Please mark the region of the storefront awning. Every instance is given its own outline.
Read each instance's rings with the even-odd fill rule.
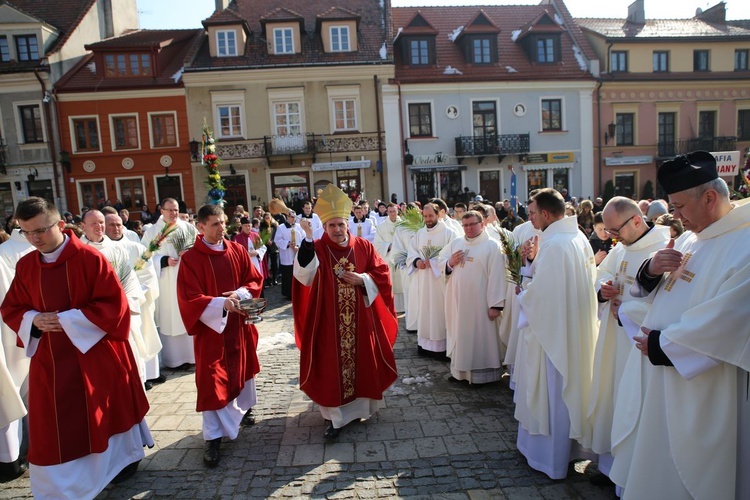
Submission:
[[[523,170],[526,171],[542,170],[553,169],[570,169],[574,168],[574,163],[540,163],[536,164],[531,164],[523,165]]]
[[[409,166],[409,169],[414,172],[426,173],[435,172],[465,171],[468,167],[464,165],[449,165],[441,164],[439,165],[413,165]]]
[[[331,162],[313,163],[311,167],[313,171],[329,171],[338,170],[361,169],[365,169],[369,168],[371,164],[371,160],[361,160],[359,161],[349,161]]]

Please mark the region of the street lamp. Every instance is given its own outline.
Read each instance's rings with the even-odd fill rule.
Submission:
[[[613,122],[608,125],[608,130],[609,131],[605,132],[604,138],[605,140],[605,144],[609,144],[608,143],[610,139],[614,139],[616,134],[617,125]]]

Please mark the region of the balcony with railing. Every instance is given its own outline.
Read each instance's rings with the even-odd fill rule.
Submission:
[[[730,151],[736,150],[737,144],[737,138],[733,136],[720,136],[711,138],[695,138],[678,141],[659,142],[657,145],[657,158],[670,158],[680,154],[685,154],[693,151],[702,150],[711,152]]]
[[[456,151],[456,157],[470,157],[475,156],[482,157],[490,155],[505,155],[526,153],[530,152],[530,134],[503,134],[505,135],[466,136],[455,137]]]

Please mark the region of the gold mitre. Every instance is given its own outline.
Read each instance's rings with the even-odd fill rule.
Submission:
[[[328,184],[323,190],[317,200],[314,210],[324,224],[328,221],[335,218],[341,218],[348,219],[351,212],[352,202],[348,195],[343,191],[332,184]]]

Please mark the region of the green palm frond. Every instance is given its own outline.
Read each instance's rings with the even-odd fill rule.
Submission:
[[[500,241],[503,253],[506,255],[507,261],[507,278],[508,282],[521,286],[522,282],[521,268],[523,264],[523,259],[521,253],[521,246],[517,244],[511,234],[505,231],[499,231]]]
[[[430,260],[434,258],[438,257],[443,247],[428,245],[421,248],[420,252],[424,260]]]
[[[178,254],[182,252],[191,248],[194,244],[196,240],[196,234],[194,230],[187,229],[189,230],[179,230],[174,232],[171,237],[171,241],[175,249]]]
[[[396,227],[400,227],[410,232],[415,233],[425,226],[424,219],[421,213],[418,209],[409,206],[401,215],[401,220],[396,223]]]
[[[397,268],[402,269],[406,267],[407,252],[399,252],[394,255],[393,259],[394,265]]]

